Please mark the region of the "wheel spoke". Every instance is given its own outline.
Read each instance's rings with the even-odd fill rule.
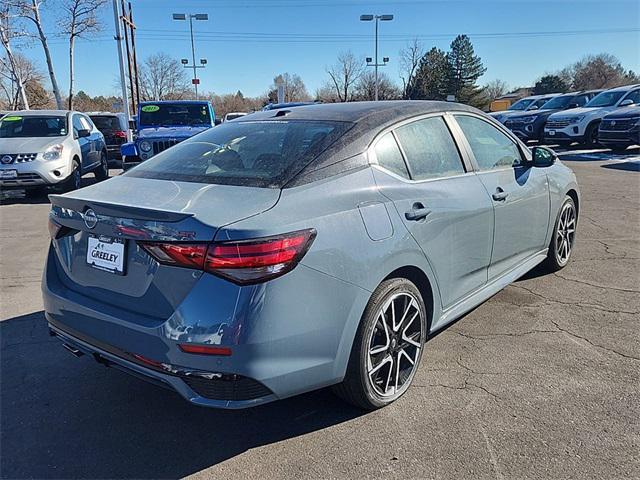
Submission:
[[[398,359],[400,359],[400,355],[402,355],[412,364],[410,365],[415,365],[415,359],[412,359],[403,348],[399,351],[399,355]],[[416,357],[417,359],[418,352],[416,352]]]
[[[387,350],[390,344],[390,338],[388,328],[384,318],[384,314],[381,312],[379,316],[380,322],[384,328],[385,338],[385,345],[376,347],[374,348],[370,348],[369,353],[370,355],[374,355],[378,354]]]
[[[393,358],[390,354],[389,356],[389,360],[391,364],[389,368],[389,371],[385,385],[384,392],[386,394],[389,388],[389,384],[391,379],[392,373],[394,369],[394,363]]]
[[[403,331],[402,338],[402,340],[418,348],[422,347],[419,341],[420,332],[417,332],[409,336],[406,335],[406,328],[404,333]],[[415,337],[419,337],[416,341]]]

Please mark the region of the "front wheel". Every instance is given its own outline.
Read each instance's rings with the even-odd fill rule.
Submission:
[[[369,410],[380,408],[396,400],[406,392],[411,383],[419,365],[426,337],[426,309],[420,293],[413,283],[403,278],[385,280],[374,292],[366,308],[353,344],[346,375],[342,383],[334,387],[334,391],[345,400],[361,408]]]
[[[587,127],[584,138],[584,145],[591,148],[594,148],[598,146],[598,131],[599,125],[596,123],[592,123]]]
[[[71,175],[63,182],[62,189],[64,192],[68,192],[76,190],[80,188],[81,184],[81,180],[82,174],[80,165],[74,161],[73,168]]]
[[[577,213],[575,204],[573,200],[570,196],[566,196],[563,202],[557,217],[554,229],[553,237],[550,244],[545,265],[547,269],[552,272],[557,271],[565,267],[569,261],[574,247],[577,223]]]

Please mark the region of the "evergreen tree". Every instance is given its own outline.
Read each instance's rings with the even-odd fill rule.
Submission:
[[[447,93],[455,96],[457,102],[473,104],[480,101],[481,88],[476,85],[476,81],[485,73],[486,69],[482,63],[481,58],[475,55],[472,44],[468,36],[464,35],[458,35],[451,44],[449,53],[447,55],[448,71],[448,86]]]
[[[556,75],[545,75],[536,82],[534,86],[533,94],[538,95],[546,94],[551,93],[564,93],[568,91],[570,87],[560,76]]]
[[[446,100],[448,79],[448,70],[447,55],[440,49],[433,47],[421,59],[418,67],[410,84],[411,88],[407,93],[409,98],[414,99],[437,100]]]

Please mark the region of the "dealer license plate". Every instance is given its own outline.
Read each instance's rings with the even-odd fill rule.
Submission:
[[[89,265],[95,268],[108,272],[122,275],[124,272],[125,256],[125,244],[123,240],[103,236],[97,237],[88,237],[87,255],[86,260]]]
[[[17,178],[18,174],[17,170],[0,170],[0,179],[13,179]]]

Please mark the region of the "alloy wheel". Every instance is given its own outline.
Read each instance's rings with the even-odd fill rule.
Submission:
[[[409,385],[412,377],[418,365],[424,337],[422,314],[417,300],[411,293],[401,292],[394,295],[387,300],[379,311],[368,342],[367,375],[371,387],[379,395],[383,397],[395,396],[403,392]]]
[[[558,263],[563,266],[567,263],[570,257],[574,242],[576,227],[576,214],[575,209],[572,203],[568,202],[563,207],[559,217],[555,240],[556,244],[555,246],[556,256]]]

